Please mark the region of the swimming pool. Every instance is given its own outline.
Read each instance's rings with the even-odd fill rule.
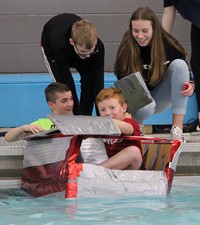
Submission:
[[[173,187],[170,195],[166,197],[155,196],[151,197],[147,196],[143,197],[126,197],[120,196],[117,198],[99,198],[68,200],[61,198],[50,197],[34,198],[28,196],[23,192],[19,190],[6,190],[0,191],[0,225],[82,225],[115,225],[120,224],[131,225],[135,224],[142,225],[152,225],[150,224],[169,225],[177,224],[184,225],[190,225],[199,224],[200,218],[200,201],[200,177],[175,177]]]

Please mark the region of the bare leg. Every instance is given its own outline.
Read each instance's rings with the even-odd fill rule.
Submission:
[[[130,169],[134,170],[139,169],[142,163],[142,158],[140,150],[136,147],[134,146],[130,146],[122,150],[118,153],[112,157],[103,162],[98,165],[111,169],[117,169],[121,170],[126,169]]]
[[[183,127],[183,123],[184,115],[182,114],[173,114],[172,122],[172,126],[178,126],[181,130]]]

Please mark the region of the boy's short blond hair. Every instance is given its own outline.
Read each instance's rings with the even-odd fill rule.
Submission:
[[[117,99],[121,106],[122,106],[126,103],[126,99],[120,88],[110,87],[109,88],[105,88],[100,91],[96,98],[96,103],[98,106],[98,103],[106,99],[114,98]]]
[[[97,41],[97,32],[96,28],[91,22],[86,19],[81,19],[83,20],[77,21],[73,24],[71,33],[71,37],[75,43],[76,44],[85,47],[86,49],[90,49],[94,47],[96,45]]]

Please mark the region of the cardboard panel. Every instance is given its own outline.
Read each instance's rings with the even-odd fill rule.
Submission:
[[[143,149],[144,159],[144,165],[146,170],[162,170],[164,171],[167,164],[169,160],[170,156],[170,154],[171,144],[144,144],[146,145],[142,145]]]

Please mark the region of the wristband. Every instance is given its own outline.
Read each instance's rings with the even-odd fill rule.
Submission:
[[[195,90],[195,85],[194,81],[189,81],[189,82],[193,87],[194,92]]]

